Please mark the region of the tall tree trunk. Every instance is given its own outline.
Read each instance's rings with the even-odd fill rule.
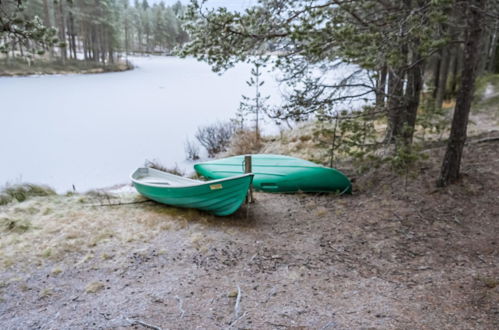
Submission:
[[[406,107],[404,93],[404,78],[407,73],[407,67],[409,52],[409,45],[407,39],[407,27],[404,23],[400,29],[400,55],[402,60],[397,69],[390,72],[389,82],[388,115],[389,121],[385,138],[385,142],[398,144],[398,143],[403,137],[403,130],[405,118]],[[400,15],[409,16],[412,5],[412,0],[404,0],[398,3],[400,11]]]
[[[434,100],[435,99],[437,98],[438,89],[440,84],[440,72],[442,65],[441,66],[442,60],[442,55],[443,54],[439,53],[434,62],[433,69],[433,90],[432,95]]]
[[[484,30],[482,34],[479,52],[479,56],[480,56],[479,62],[477,70],[477,76],[478,76],[482,75],[485,71],[486,70],[487,62],[489,54],[489,48],[491,47],[492,37],[491,32],[485,29]]]
[[[68,32],[70,36],[69,44],[70,46],[70,56],[74,59],[78,58],[77,57],[76,42],[76,37],[75,22],[73,12],[73,5],[71,2],[71,8],[68,12]]]
[[[92,56],[92,60],[98,62],[99,60],[98,40],[98,34],[97,29],[94,25],[92,28],[91,38]]]
[[[446,88],[446,92],[444,96],[444,99],[449,96],[452,92],[453,78],[454,80],[453,73],[453,72],[457,58],[456,53],[456,47],[453,46],[448,48],[449,64],[449,69]]]
[[[449,48],[444,47],[441,52],[441,57],[439,73],[440,76],[438,80],[438,84],[436,92],[435,101],[435,108],[438,110],[442,108],[442,106],[446,90],[448,78],[450,63]]]
[[[387,77],[387,66],[386,64],[379,70],[378,75],[379,75],[376,84],[376,108],[379,109],[383,109],[385,106],[386,83]]]
[[[455,47],[455,56],[456,56],[454,65],[453,69],[452,80],[450,91],[452,95],[456,95],[457,93],[458,83],[461,77],[460,76],[460,72],[462,71],[463,65],[463,50],[461,46],[462,45],[459,45]]]
[[[66,40],[65,21],[64,16],[63,5],[61,0],[54,0],[53,2],[55,15],[55,19],[58,27],[58,33],[59,41],[61,44],[59,48],[60,48],[61,61],[64,64],[67,58],[66,49]]]
[[[401,69],[395,70],[390,68],[389,74],[388,91],[388,125],[385,140],[388,143],[395,143],[397,139],[401,134],[402,130],[402,121],[401,114],[403,111],[403,98],[404,76],[404,71]]]
[[[496,66],[496,55],[498,43],[497,40],[498,40],[498,36],[499,20],[496,20],[493,31],[492,32],[492,38],[488,56],[487,69],[488,72],[495,72]]]
[[[43,20],[44,24],[46,27],[50,27],[52,26],[50,16],[49,4],[48,0],[43,0],[43,9],[44,15]],[[55,57],[54,56],[54,52],[53,47],[49,47],[50,51],[49,53],[51,58]]]
[[[406,100],[406,107],[402,122],[402,133],[404,140],[404,144],[409,147],[412,143],[420,100],[420,97],[423,86],[424,63],[417,49],[419,45],[419,41],[416,41],[412,55],[412,65],[408,72],[407,86],[405,98]]]
[[[465,16],[467,23],[465,35],[463,69],[461,75],[461,85],[458,94],[452,122],[451,131],[445,155],[442,164],[440,176],[437,182],[437,186],[442,187],[454,182],[459,178],[461,161],[463,150],[467,135],[467,127],[472,99],[480,56],[480,43],[482,38],[483,30],[482,24],[485,13],[486,0],[470,0],[463,3]]]
[[[128,9],[125,9],[125,20],[124,24],[125,32],[125,56],[126,60],[128,58],[129,44],[129,28],[128,13]]]

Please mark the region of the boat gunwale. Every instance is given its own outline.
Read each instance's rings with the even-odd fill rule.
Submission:
[[[223,182],[246,177],[250,176],[252,177],[255,175],[252,173],[247,173],[227,178],[215,179],[217,180],[203,181],[190,179],[175,175],[170,173],[155,169],[151,168],[145,168],[149,171],[156,171],[161,173],[165,173],[196,182],[196,184],[180,186],[175,186],[160,184],[143,182],[133,177],[134,174],[141,169],[144,169],[144,167],[140,168],[137,168],[130,176],[131,181],[135,184],[138,184],[151,187],[163,188],[176,189],[183,189],[193,187],[199,187],[205,185],[209,185]]]

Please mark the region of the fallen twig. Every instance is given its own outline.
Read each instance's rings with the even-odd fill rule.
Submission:
[[[495,136],[497,137],[492,137],[484,138],[476,140],[473,140],[469,142],[471,143],[482,143],[495,141],[499,141],[499,136]]]
[[[326,330],[330,328],[331,327],[333,327],[337,324],[333,321],[331,321],[321,328],[321,330]]]
[[[247,312],[245,312],[238,318],[237,318],[229,324],[229,328],[233,326],[241,319],[246,316]]]
[[[238,319],[240,305],[241,295],[241,290],[239,286],[239,284],[237,287],[238,291],[236,299],[235,308],[235,318]]]
[[[135,320],[127,318],[125,319],[132,324],[136,324],[141,325],[144,327],[155,330],[162,330],[162,328],[154,325],[149,324],[140,320]]]
[[[182,307],[183,303],[179,296],[177,294],[175,297],[178,303],[178,307],[181,313],[180,318],[182,318],[185,313],[185,311]]]

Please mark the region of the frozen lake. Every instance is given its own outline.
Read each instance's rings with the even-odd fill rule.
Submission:
[[[220,76],[212,72],[209,66],[191,59],[181,59],[173,57],[131,58],[137,67],[134,71],[88,75],[66,75],[0,78],[0,108],[1,118],[0,141],[0,184],[26,182],[48,184],[60,192],[71,190],[73,184],[78,192],[129,182],[128,176],[135,168],[143,165],[146,159],[156,159],[168,167],[176,164],[189,170],[191,165],[185,162],[184,144],[187,138],[193,139],[198,127],[220,120],[224,121],[234,116],[243,94],[251,95],[255,92],[244,83],[250,76],[250,65],[240,65]],[[273,100],[280,100],[279,88],[268,74],[263,95],[271,95]]]

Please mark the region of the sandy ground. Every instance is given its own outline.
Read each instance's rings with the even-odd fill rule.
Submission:
[[[110,203],[135,201],[137,196],[127,194],[112,199],[98,194],[34,198],[22,203],[0,207],[3,226],[0,232],[0,323],[2,329],[145,329],[150,325],[167,329],[216,329],[220,328],[269,329],[499,329],[499,141],[472,144],[465,150],[462,182],[445,189],[436,189],[434,184],[443,150],[432,149],[427,160],[407,177],[398,177],[383,169],[376,169],[356,179],[354,195],[349,196],[256,194],[256,203],[242,208],[234,216],[219,218],[190,210],[181,210],[149,202],[125,205],[105,206]]]

